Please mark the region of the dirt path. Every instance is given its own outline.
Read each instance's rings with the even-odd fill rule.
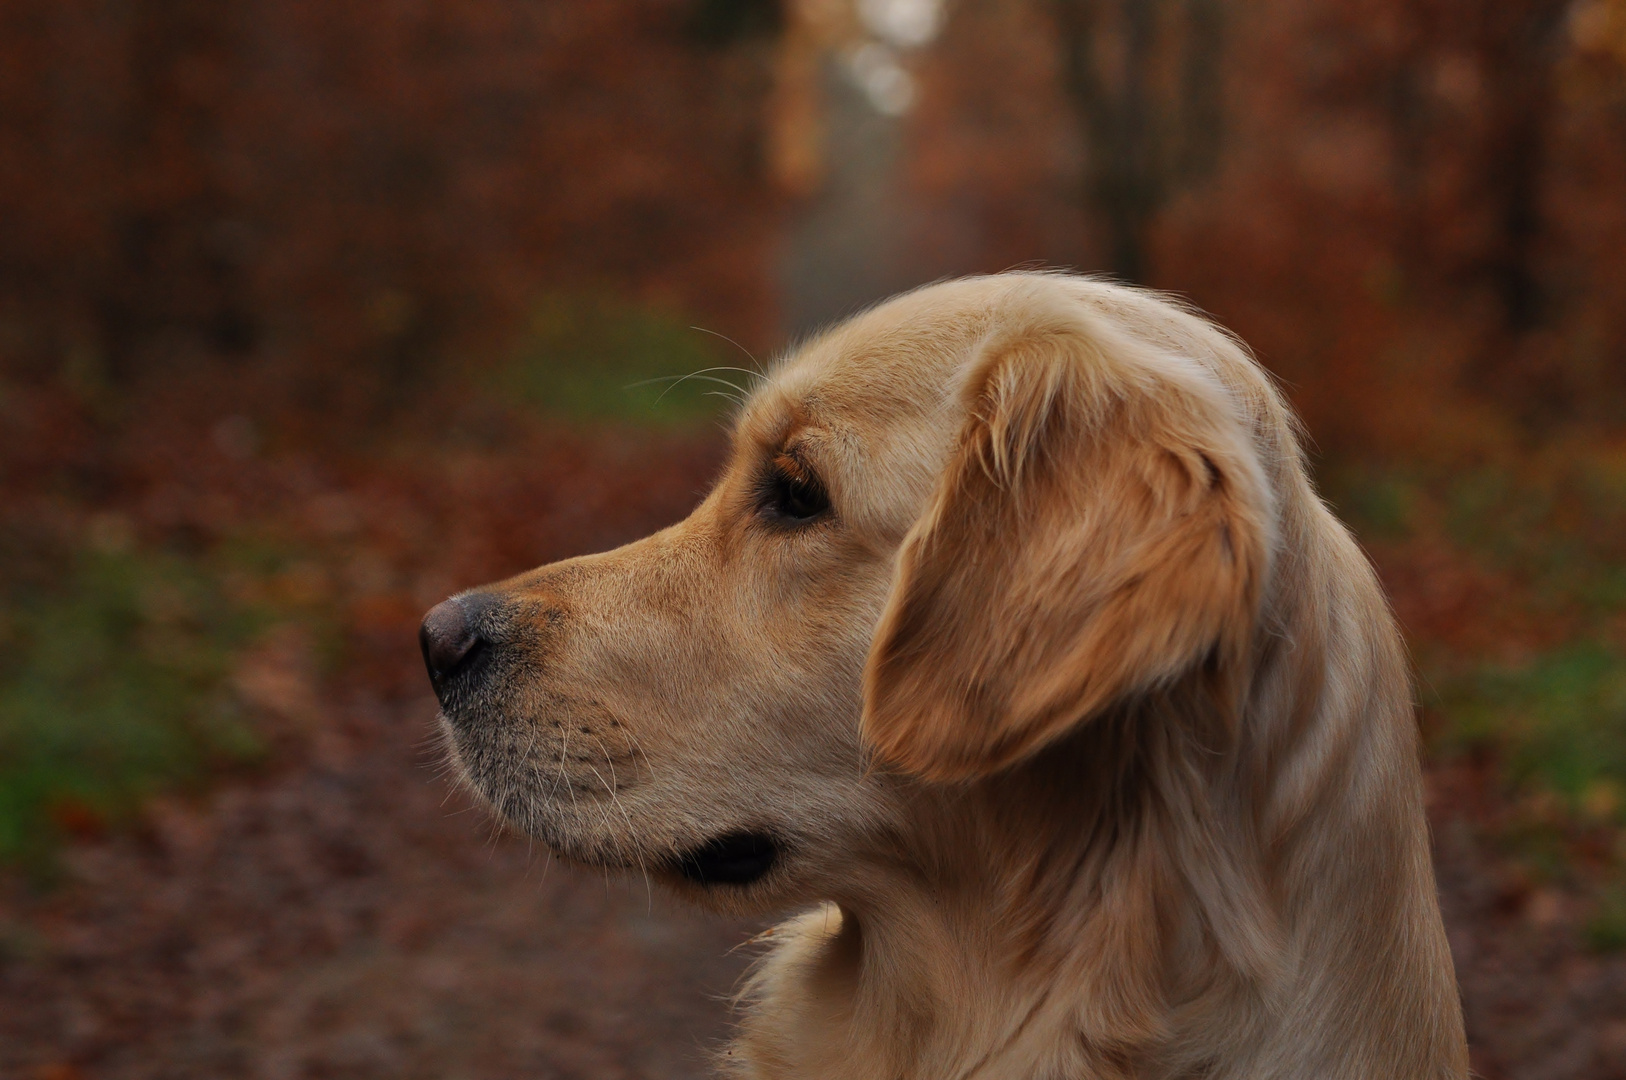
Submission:
[[[1487,827],[1500,813],[1494,786],[1482,772],[1465,766],[1431,768],[1428,785],[1441,902],[1464,1000],[1475,1073],[1483,1080],[1623,1080],[1626,1076],[1626,954],[1590,952],[1582,943],[1586,909],[1558,886],[1537,884],[1516,862],[1501,855]]]
[[[251,1077],[684,1078],[706,1076],[705,1053],[722,1036],[726,994],[747,960],[729,951],[752,932],[647,895],[642,883],[562,870],[514,839],[491,842],[489,823],[448,796],[417,751],[433,715],[427,701],[385,703],[361,697],[346,704],[344,730],[326,741],[322,759],[301,763],[266,781],[228,786],[200,806],[160,805],[139,838],[82,846],[69,855],[73,882],[19,923],[14,905],[0,987],[0,1076],[68,1078]]]

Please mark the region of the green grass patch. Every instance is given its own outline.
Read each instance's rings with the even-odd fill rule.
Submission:
[[[495,372],[489,387],[498,398],[570,420],[626,422],[649,426],[686,426],[713,419],[722,413],[739,386],[749,388],[751,361],[734,346],[671,315],[608,297],[578,295],[545,297],[534,309],[510,360]]]
[[[1600,644],[1583,643],[1557,650],[1519,669],[1489,667],[1441,686],[1439,706],[1448,723],[1441,737],[1442,748],[1478,746],[1494,748],[1512,785],[1518,789],[1550,792],[1561,797],[1571,813],[1588,820],[1626,822],[1626,716],[1626,657]]]
[[[1523,590],[1516,600],[1533,610],[1565,610],[1595,621],[1607,620],[1626,609],[1626,448],[1555,447],[1532,453],[1528,460],[1479,462],[1455,467],[1420,462],[1386,466],[1357,463],[1334,464],[1321,479],[1330,502],[1363,540],[1381,545],[1426,537],[1456,550],[1479,565],[1507,574]]]
[[[159,790],[196,782],[214,765],[247,761],[260,753],[260,744],[225,686],[234,651],[254,633],[254,620],[227,601],[216,581],[196,564],[169,554],[89,547],[71,557],[56,583],[12,598],[3,629],[5,662],[0,667],[0,860],[48,871],[54,851],[66,834],[98,830],[129,815],[143,798]]]

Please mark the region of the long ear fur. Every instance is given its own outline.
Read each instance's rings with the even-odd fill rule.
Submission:
[[[926,512],[903,541],[894,587],[875,635],[865,674],[864,732],[880,762],[932,779],[964,779],[1008,767],[1117,703],[1188,677],[1202,680],[1221,711],[1237,707],[1271,544],[1272,512],[1261,470],[1237,404],[1196,360],[1161,351],[1067,301],[1032,296],[981,349],[965,389],[969,418]]]

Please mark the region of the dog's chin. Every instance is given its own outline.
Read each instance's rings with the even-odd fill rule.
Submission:
[[[454,782],[485,808],[500,828],[541,842],[563,861],[597,869],[658,872],[684,893],[733,906],[733,902],[761,891],[753,888],[770,879],[785,861],[787,845],[783,839],[765,830],[732,830],[663,858],[648,860],[644,852],[626,853],[620,843],[580,837],[569,826],[552,820],[536,803],[507,786],[504,800],[478,778],[471,775],[464,761],[452,755]]]
[[[538,840],[564,861],[598,869],[653,871],[694,900],[733,908],[767,900],[762,884],[779,880],[789,846],[783,837],[761,827],[724,830],[705,841],[650,861],[644,851],[628,852],[615,839],[582,837],[573,826],[548,813],[548,799],[537,799],[529,789],[531,777],[502,769],[493,759],[502,755],[469,753],[456,720],[443,713],[440,718],[449,770],[454,782],[482,805],[502,829]]]

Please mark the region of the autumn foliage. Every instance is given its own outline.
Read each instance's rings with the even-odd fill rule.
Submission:
[[[1037,257],[1114,273],[1185,294],[1232,325],[1288,383],[1320,447],[1331,451],[1423,453],[1581,427],[1618,430],[1626,416],[1626,136],[1626,8],[1609,0],[1393,0],[1208,4],[1142,0],[1056,0],[1013,4],[965,0],[922,68],[926,91],[914,133],[913,183],[923,205],[922,272],[967,264],[994,269]]]
[[[761,178],[760,117],[772,70],[754,23],[713,25],[685,0],[556,3],[255,0],[224,5],[196,0],[19,0],[0,11],[0,363],[9,375],[62,372],[123,382],[154,372],[220,364],[257,370],[271,385],[353,413],[402,396],[430,369],[498,348],[539,291],[607,289],[726,320],[736,336],[762,345],[774,330],[765,253],[775,198]]]

